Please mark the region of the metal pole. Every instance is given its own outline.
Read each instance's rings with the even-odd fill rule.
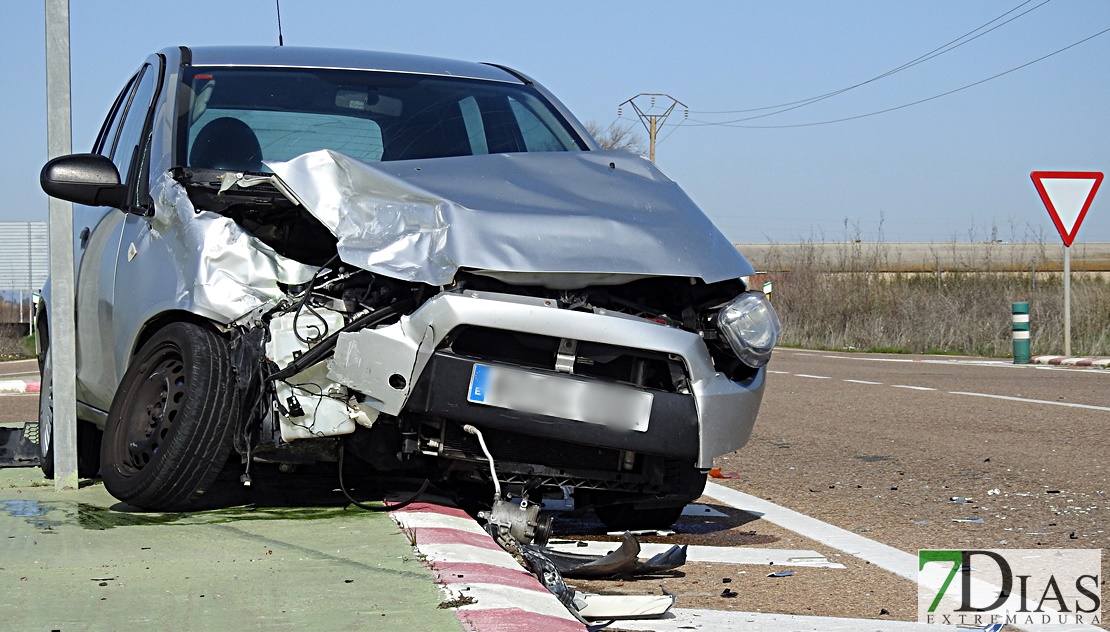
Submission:
[[[1012,339],[1014,364],[1029,364],[1031,359],[1031,350],[1029,314],[1029,302],[1013,302],[1012,307]]]
[[[1070,253],[1070,248],[1065,245],[1064,249],[1064,353],[1065,356],[1071,356],[1071,292],[1070,284],[1071,276]]]
[[[76,422],[74,304],[73,218],[71,203],[51,197],[49,201],[49,237],[51,292],[49,306],[50,339],[49,350],[52,365],[53,435],[52,441],[56,490],[77,489],[78,483],[76,445]],[[71,153],[71,106],[69,24],[69,0],[45,0],[47,115],[47,141],[49,159]]]

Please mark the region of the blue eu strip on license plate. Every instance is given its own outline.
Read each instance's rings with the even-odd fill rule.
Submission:
[[[474,364],[467,397],[468,402],[499,408],[549,416],[605,426],[612,428],[643,432],[647,430],[653,401],[652,393],[623,385],[535,372],[507,367]]]
[[[483,365],[478,364],[474,365],[468,400],[475,403],[485,403],[485,398],[490,375],[490,367]]]

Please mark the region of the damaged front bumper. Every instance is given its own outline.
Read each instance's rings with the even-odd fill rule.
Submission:
[[[327,378],[365,395],[364,405],[391,416],[410,410],[529,435],[683,458],[701,469],[711,468],[714,458],[741,448],[750,436],[762,396],[765,372],[761,369],[742,382],[734,382],[716,370],[704,341],[695,333],[599,308],[591,312],[562,309],[555,300],[485,292],[443,292],[391,326],[339,334],[334,356],[329,362]],[[597,343],[661,354],[680,364],[685,374],[678,392],[652,392],[651,413],[644,430],[577,421],[513,409],[484,406],[467,400],[474,364],[490,365],[487,361],[451,352],[444,344],[452,332],[468,326],[550,337],[566,341]],[[573,374],[573,359],[569,365],[554,366],[549,370],[529,369],[544,379],[590,381]],[[647,391],[632,385],[615,384],[612,388]]]

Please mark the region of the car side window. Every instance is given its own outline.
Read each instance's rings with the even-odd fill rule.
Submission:
[[[93,149],[93,153],[109,156],[114,148],[116,139],[119,133],[119,129],[125,107],[129,100],[134,89],[137,75],[131,78],[115,100],[108,116],[102,126]]]
[[[509,102],[528,151],[533,152],[558,151],[562,144],[551,128],[546,124],[532,111],[524,104],[510,97]]]
[[[148,63],[140,72],[137,86],[127,105],[114,148],[109,156],[118,168],[121,179],[125,182],[129,181],[132,162],[135,159],[156,87],[157,73]]]

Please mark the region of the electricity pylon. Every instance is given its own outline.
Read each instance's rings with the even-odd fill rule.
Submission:
[[[649,159],[655,163],[655,153],[657,134],[677,105],[681,105],[684,109],[684,118],[688,117],[689,111],[688,106],[667,94],[657,93],[641,93],[618,105],[618,119],[621,115],[623,106],[630,105],[634,110],[649,133]],[[660,114],[657,110],[664,107],[656,103],[657,99],[670,102]],[[636,101],[642,102],[646,99],[651,99],[646,111]]]

